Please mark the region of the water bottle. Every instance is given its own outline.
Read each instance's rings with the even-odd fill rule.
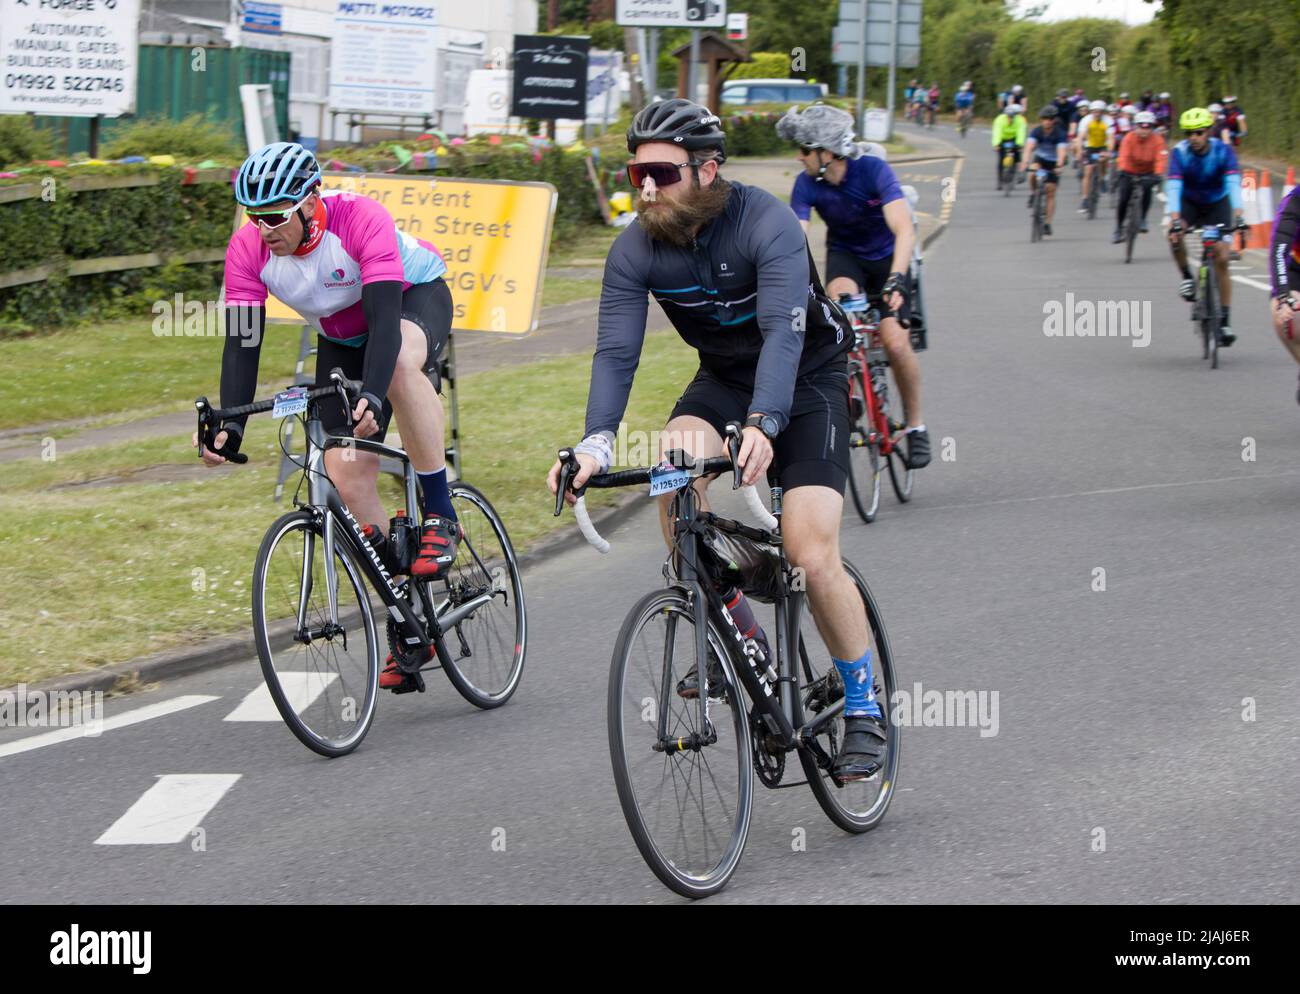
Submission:
[[[407,515],[404,509],[398,511],[397,515],[390,520],[389,546],[390,560],[393,566],[393,572],[397,574],[408,574],[415,556],[419,535],[419,528],[415,521]]]

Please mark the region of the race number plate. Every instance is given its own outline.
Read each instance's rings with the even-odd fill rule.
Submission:
[[[690,478],[686,471],[672,466],[662,466],[651,469],[649,495],[653,497],[675,491],[687,485]]]
[[[307,389],[303,387],[294,387],[275,394],[272,417],[277,419],[304,412],[307,407]]]

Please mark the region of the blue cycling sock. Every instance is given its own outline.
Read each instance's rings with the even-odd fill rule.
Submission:
[[[454,521],[458,518],[451,504],[445,467],[441,470],[428,473],[416,473],[424,494],[424,515],[438,515]]]
[[[845,717],[858,716],[884,717],[874,693],[871,665],[871,651],[869,647],[858,660],[851,662],[833,657],[833,661],[845,684]]]

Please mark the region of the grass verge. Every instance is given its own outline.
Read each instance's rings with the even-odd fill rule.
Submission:
[[[278,470],[277,421],[252,419],[245,448],[252,458],[248,466],[189,472],[197,463],[187,437],[155,438],[60,456],[55,461],[23,460],[5,466],[6,485],[0,493],[0,543],[7,553],[0,565],[0,687],[121,661],[214,636],[249,630],[251,570],[262,535],[277,516],[293,509],[287,499],[278,505],[270,501]],[[574,528],[571,515],[552,517],[553,501],[543,482],[557,447],[580,437],[590,366],[586,356],[569,356],[462,377],[459,397],[465,478],[490,495],[519,550],[556,528]],[[630,430],[657,431],[698,361],[674,333],[649,334],[626,418]],[[144,482],[130,477],[147,466],[175,478]],[[596,508],[617,498],[616,493],[598,493],[589,502]],[[188,406],[191,386],[173,408]]]

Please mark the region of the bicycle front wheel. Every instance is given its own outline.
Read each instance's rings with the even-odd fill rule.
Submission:
[[[1213,269],[1213,261],[1207,264],[1205,284],[1206,292],[1204,314],[1202,327],[1206,356],[1210,361],[1212,369],[1217,369],[1218,363],[1219,329],[1221,322],[1221,313],[1216,274]]]
[[[744,700],[721,634],[711,619],[705,638],[710,665],[697,667],[694,608],[683,588],[672,588],[650,592],[631,610],[621,629],[612,658],[607,703],[608,735],[613,772],[624,816],[641,855],[658,878],[676,893],[693,899],[721,891],[738,865],[745,845],[752,806],[751,743]],[[700,686],[721,676],[721,699],[707,699],[706,727],[701,727],[699,700],[679,697],[676,684],[695,666]]]
[[[892,487],[900,503],[905,503],[911,500],[914,478],[914,471],[908,467],[906,460],[898,442],[894,445],[889,454],[888,461],[888,469]]]
[[[489,710],[507,703],[521,680],[527,645],[527,622],[522,578],[512,544],[501,519],[489,501],[477,488],[459,481],[450,486],[450,497],[463,533],[456,560],[445,577],[429,584],[436,613],[440,616],[473,604],[472,610],[443,633],[448,660],[446,675],[460,694],[473,705]]]
[[[849,467],[850,492],[857,512],[865,523],[872,523],[878,514],[882,485],[882,459],[879,440],[870,440],[872,430],[869,415],[870,410],[861,372],[850,375],[850,414],[854,418],[850,432]]]
[[[1137,196],[1131,193],[1126,213],[1126,248],[1125,263],[1131,263],[1135,244],[1139,229],[1140,207]]]
[[[808,782],[823,811],[839,828],[852,833],[863,833],[876,827],[884,817],[895,791],[899,765],[900,728],[890,711],[897,687],[892,650],[878,609],[862,574],[846,559],[843,565],[856,587],[867,619],[873,648],[872,661],[873,690],[885,716],[887,728],[886,757],[882,769],[868,779],[838,784],[820,764],[812,749],[799,749],[799,755]],[[843,684],[827,653],[819,652],[817,656],[826,660],[822,665],[814,665],[801,634],[799,648],[804,679],[800,694],[806,724],[843,697]],[[827,758],[834,758],[843,740],[844,720],[842,715],[829,722],[815,740]]]
[[[337,594],[331,599],[323,536],[314,516],[301,510],[281,517],[269,529],[258,552],[253,579],[253,621],[255,641],[267,688],[281,716],[295,736],[311,750],[329,757],[344,755],[358,746],[373,722],[378,684],[378,641],[364,578],[347,545],[336,540],[332,573]]]

